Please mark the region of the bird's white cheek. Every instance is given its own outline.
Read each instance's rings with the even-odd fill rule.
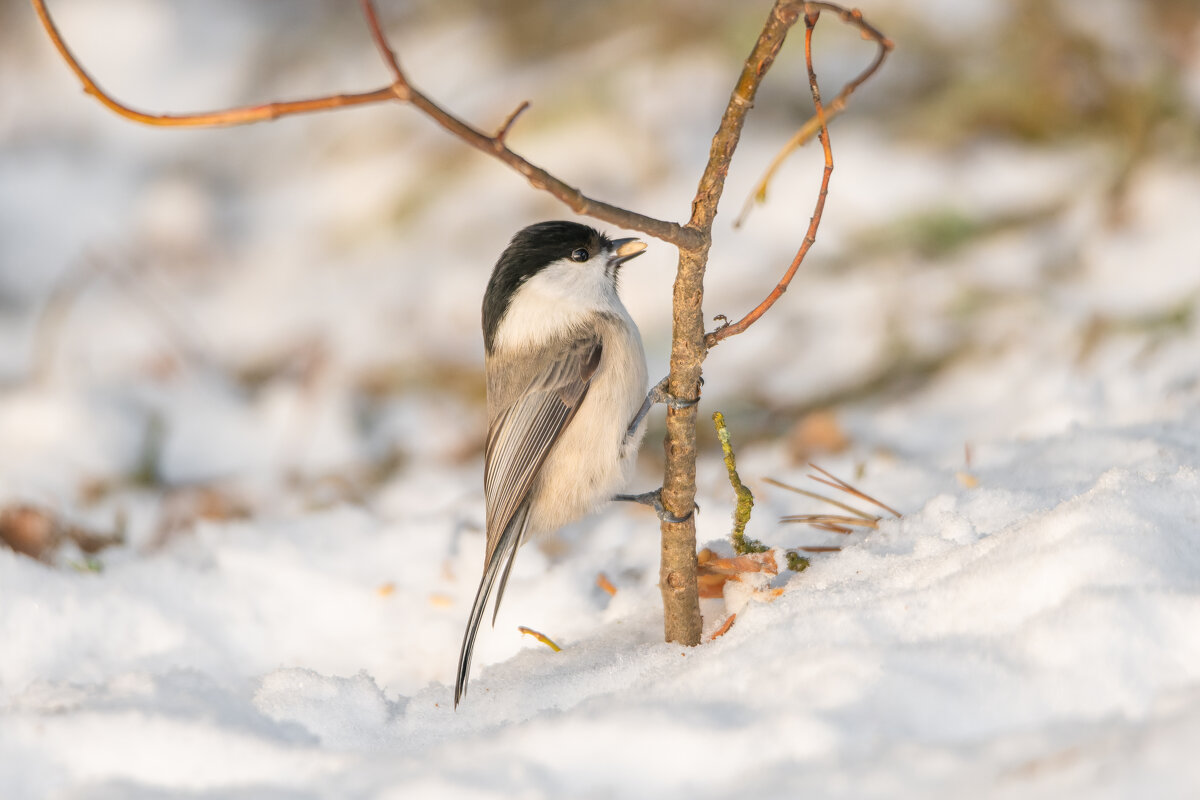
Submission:
[[[497,330],[496,345],[502,348],[522,348],[540,345],[549,339],[581,324],[587,312],[560,298],[541,291],[529,291],[527,286],[512,302]]]
[[[611,281],[606,277],[601,263],[583,265],[562,261],[550,265],[529,279],[517,290],[497,330],[497,345],[503,348],[536,346],[581,325],[597,312],[612,312],[621,306]]]

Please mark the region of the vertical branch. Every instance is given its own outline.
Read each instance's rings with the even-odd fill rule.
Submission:
[[[679,265],[673,292],[673,328],[669,391],[678,398],[693,398],[699,395],[702,362],[707,351],[702,310],[704,273],[711,244],[711,231],[727,173],[746,118],[759,86],[778,53],[803,4],[792,0],[776,1],[735,86],[711,145],[709,158],[692,205],[692,216],[685,229],[698,233],[696,244],[679,244]],[[690,516],[683,523],[662,522],[660,584],[664,605],[664,631],[666,640],[694,646],[700,642],[702,624],[696,580],[695,520]],[[669,410],[667,414],[666,457],[662,495],[663,505],[677,516],[694,508],[696,485],[696,407]]]

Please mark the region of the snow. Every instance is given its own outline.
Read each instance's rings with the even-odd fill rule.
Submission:
[[[65,543],[47,564],[0,547],[0,798],[127,798],[956,797],[1192,797],[1200,777],[1200,234],[1200,171],[1193,148],[1153,147],[1113,200],[1122,144],[1102,138],[1038,143],[982,137],[951,150],[896,135],[871,114],[870,88],[833,127],[837,167],[818,244],[787,295],[757,326],[709,354],[701,415],[698,542],[726,555],[733,498],[707,416],[724,410],[756,508],[747,533],[777,549],[840,544],[801,572],[748,576],[702,604],[706,642],[695,649],[662,642],[656,521],[642,508],[614,507],[520,553],[495,628],[481,631],[468,696],[455,712],[450,683],[483,555],[481,348],[477,306],[489,266],[515,229],[564,210],[405,109],[362,109],[230,131],[148,131],[114,118],[79,92],[26,13],[4,10],[0,73],[0,509],[29,503],[92,531],[124,530],[124,543],[90,556]],[[513,131],[513,147],[598,196],[672,218],[682,215],[737,62],[717,45],[689,44],[653,59],[654,31],[627,30],[575,50],[521,60],[487,37],[486,24],[431,11],[424,29],[413,10],[396,36],[416,81],[487,129],[527,96],[535,102]],[[52,3],[102,83],[136,104],[173,110],[308,91],[370,88],[387,78],[355,24],[331,25],[344,11],[305,6],[273,71],[253,56],[270,48],[274,4],[207,12],[128,0],[99,15],[87,2]],[[731,171],[707,283],[706,317],[750,308],[779,277],[806,225],[820,166],[816,150],[795,156],[740,233],[727,223],[794,121],[763,103]],[[807,485],[808,458],[904,513],[846,537],[777,521],[821,506],[761,480]],[[656,242],[625,273],[621,291],[643,332],[653,376],[666,372],[673,254]],[[794,440],[800,418],[815,406],[831,408],[850,448],[811,455]],[[911,244],[922,221],[945,214],[984,225],[983,232],[940,253]],[[947,32],[988,29],[1003,8],[945,3]],[[644,447],[635,490],[661,480],[661,410]],[[441,64],[440,51],[479,41],[471,58]],[[1123,55],[1149,27],[1139,23],[1111,43]],[[1179,79],[1195,115],[1195,57]],[[536,629],[563,647],[557,654],[517,628]]]

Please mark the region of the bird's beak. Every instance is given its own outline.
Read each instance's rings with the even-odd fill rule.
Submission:
[[[627,261],[639,255],[647,249],[647,244],[635,238],[626,238],[612,241],[612,254],[609,259],[609,265],[614,268],[618,267]]]

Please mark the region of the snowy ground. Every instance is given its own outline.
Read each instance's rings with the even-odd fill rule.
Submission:
[[[890,70],[833,128],[837,168],[817,249],[780,305],[748,334],[723,343],[708,359],[702,418],[723,409],[757,503],[748,533],[778,548],[842,544],[801,572],[726,584],[725,597],[704,600],[706,638],[735,610],[736,624],[695,649],[662,643],[656,523],[642,509],[614,508],[520,554],[495,629],[482,632],[468,698],[452,710],[452,671],[482,561],[482,398],[478,304],[490,266],[514,230],[563,210],[404,109],[366,109],[230,131],[150,131],[114,118],[81,94],[21,6],[0,7],[0,512],[23,505],[97,534],[123,530],[125,543],[88,556],[67,542],[41,562],[0,547],[0,798],[817,797],[1192,797],[1200,776],[1200,196],[1200,27],[1184,13],[1166,117],[1132,159],[1121,132],[1045,137],[979,133],[947,142],[893,121],[886,95],[931,78],[902,34],[915,4],[891,0],[879,6],[901,46]],[[535,101],[511,139],[516,149],[595,195],[663,217],[682,218],[732,78],[762,12],[705,27],[643,17],[606,38],[561,34],[562,47],[512,53],[490,19],[461,19],[425,3],[393,15],[401,55],[419,85],[487,128],[527,97]],[[104,85],[136,106],[170,110],[376,86],[386,75],[343,4],[234,3],[54,2],[63,30]],[[803,117],[801,63],[794,48],[762,101],[730,178],[708,284],[706,315],[740,313],[772,286],[807,224],[819,154],[801,153],[740,233],[727,227],[760,168]],[[809,458],[904,512],[850,538],[778,522],[780,516],[823,509],[762,479],[805,485]],[[1058,2],[1071,32],[1098,40],[1123,75],[1154,75],[1152,4]],[[664,373],[669,342],[670,248],[655,243],[627,272],[622,291],[645,336],[652,374]],[[713,436],[702,432],[699,541],[725,555],[733,499]],[[925,52],[999,25],[1007,3],[943,4]],[[831,82],[867,55],[851,36],[825,54]],[[661,467],[661,416],[645,446],[637,489],[653,486]],[[843,449],[810,434],[815,409],[830,409]],[[557,654],[516,629],[538,629],[564,648]],[[471,54],[447,65],[446,48]]]

